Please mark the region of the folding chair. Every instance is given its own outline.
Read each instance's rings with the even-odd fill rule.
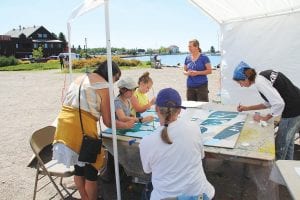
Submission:
[[[58,162],[52,159],[52,150],[45,151],[49,146],[52,147],[52,143],[53,141],[56,128],[52,126],[48,126],[34,132],[30,139],[30,145],[33,151],[35,157],[37,161],[35,167],[37,171],[36,172],[33,199],[37,198],[36,197],[36,193],[42,189],[46,186],[51,182],[55,188],[62,199],[66,198],[61,194],[63,189],[68,195],[69,198],[73,195],[63,186],[62,181],[63,177],[71,177],[74,173],[74,167],[66,168],[65,165],[57,163]],[[49,182],[38,190],[37,189],[38,181],[47,176],[51,180]],[[60,177],[60,185],[62,189],[61,191],[58,186],[54,180]],[[49,163],[46,161],[48,156]],[[29,165],[34,161],[31,158],[31,162]],[[49,156],[49,152],[51,152],[51,157]]]

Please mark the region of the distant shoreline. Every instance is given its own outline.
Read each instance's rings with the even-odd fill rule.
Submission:
[[[122,58],[132,58],[139,57],[152,56],[156,54],[142,54],[144,55],[119,55],[121,59]],[[157,54],[159,56],[176,55],[181,55],[190,54],[187,52],[182,52],[184,53],[170,54]],[[211,54],[210,52],[204,52],[203,54],[211,56],[219,56],[222,54],[218,53],[215,53]]]
[[[152,56],[156,54],[144,54],[142,55],[120,55],[121,58],[126,58],[137,57]],[[189,54],[186,52],[182,53],[170,54],[157,54],[158,56],[171,55],[176,55]]]

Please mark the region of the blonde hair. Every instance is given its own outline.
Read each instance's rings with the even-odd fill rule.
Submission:
[[[146,84],[150,82],[153,83],[152,79],[149,75],[151,74],[149,72],[145,72],[144,74],[143,72],[143,75],[139,77],[138,84],[142,83],[141,82]]]
[[[165,120],[164,123],[164,127],[161,133],[161,139],[167,144],[172,144],[172,142],[169,137],[167,129],[168,127],[168,125],[172,116],[174,116],[180,109],[181,108],[164,107],[159,107],[159,111],[162,116],[163,116]]]

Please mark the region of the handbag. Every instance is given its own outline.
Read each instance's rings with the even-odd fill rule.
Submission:
[[[97,159],[97,155],[100,154],[101,150],[102,142],[102,135],[100,130],[100,138],[94,138],[85,134],[83,125],[82,120],[81,114],[80,99],[81,87],[85,77],[84,77],[81,82],[80,84],[79,91],[79,111],[80,123],[83,136],[83,137],[80,149],[78,160],[79,161],[90,163],[95,163]]]

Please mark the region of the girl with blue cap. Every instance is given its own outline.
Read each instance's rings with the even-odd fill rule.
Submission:
[[[204,157],[204,152],[200,129],[197,123],[179,118],[178,117],[181,111],[181,98],[178,92],[171,88],[165,88],[158,93],[156,101],[156,111],[159,118],[161,126],[157,128],[155,132],[144,137],[140,143],[140,154],[143,168],[146,173],[152,173],[152,178],[153,190],[151,194],[151,200],[166,199],[166,198],[189,199],[199,199],[200,195],[205,200],[212,199],[215,192],[214,188],[208,181],[205,175],[202,164],[202,160]]]
[[[276,159],[285,160],[293,160],[294,150],[294,138],[295,134],[300,128],[300,108],[299,104],[300,100],[300,89],[293,84],[283,73],[272,70],[267,70],[260,72],[257,76],[255,69],[251,68],[246,62],[240,62],[238,66],[235,68],[232,79],[239,83],[241,87],[249,87],[254,85],[265,102],[260,104],[247,106],[240,105],[236,108],[240,112],[242,111],[257,110],[269,108],[271,112],[265,116],[259,115],[254,116],[254,121],[267,121],[275,116],[281,116],[279,127],[275,141],[276,155]]]

